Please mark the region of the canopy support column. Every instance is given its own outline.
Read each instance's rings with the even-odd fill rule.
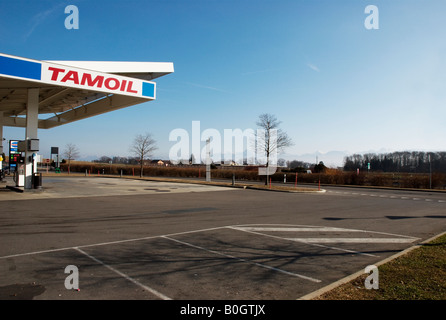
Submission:
[[[3,128],[4,116],[3,118],[4,112],[2,111],[0,111],[0,181],[3,181],[3,161],[5,161],[6,160],[3,155],[4,154],[3,147]]]
[[[38,139],[38,120],[39,98],[39,88],[28,89],[27,107],[26,114],[26,138],[25,165],[25,189],[33,189],[33,175],[37,170],[37,166],[34,166],[32,157],[33,151],[29,151],[29,145],[28,141],[32,139]]]

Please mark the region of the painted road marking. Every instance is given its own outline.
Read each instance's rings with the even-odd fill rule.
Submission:
[[[438,200],[426,198],[411,197],[405,196],[386,195],[380,194],[382,195],[376,194],[371,194],[352,192],[345,192],[328,190],[328,192],[340,194],[344,194],[357,195],[375,197],[383,198],[398,199],[408,200],[409,199],[415,201],[425,200],[427,202],[432,202],[436,201],[439,203],[445,203],[446,201],[446,200]]]
[[[307,243],[410,243],[416,240],[415,239],[401,238],[285,238],[292,241],[304,242]]]
[[[370,233],[400,237],[413,240],[410,241],[416,241],[419,238],[382,232],[362,230],[351,229],[331,227],[303,226],[292,226],[294,227],[277,225],[271,226],[266,225],[262,226],[238,225],[234,226],[226,226],[194,230],[157,236],[151,236],[105,242],[82,245],[71,247],[66,247],[22,253],[0,256],[0,259],[5,259],[32,255],[36,255],[56,252],[83,248],[103,246],[118,244],[141,241],[154,239],[162,237],[172,237],[178,235],[182,235],[196,233],[222,229],[231,229],[260,235],[280,239],[289,240],[289,238],[263,233],[261,232],[274,232],[276,231],[283,232],[355,232]],[[332,247],[333,249],[372,256],[376,255],[367,254],[356,251]],[[442,200],[437,200],[440,202],[446,202]]]
[[[43,254],[55,252],[62,251],[72,250],[76,248],[84,248],[102,246],[112,245],[126,243],[131,242],[135,242],[156,239],[162,236],[148,236],[146,237],[134,238],[130,239],[120,240],[105,242],[89,244],[72,247],[65,247],[53,249],[43,250],[24,253],[15,254],[4,256],[0,256],[0,259],[5,259],[19,257],[23,256]],[[196,233],[214,230],[218,230],[226,227],[216,227],[214,228],[208,228],[196,230],[182,232],[169,234],[167,236],[181,235],[186,234]]]
[[[379,257],[368,253],[325,245],[326,244],[336,243],[355,244],[360,243],[407,244],[413,242],[419,238],[380,232],[333,227],[300,225],[275,225],[239,225],[218,227],[174,233],[165,235],[153,236],[122,240],[70,247],[37,251],[0,257],[0,259],[7,259],[7,258],[55,252],[65,250],[75,250],[150,293],[163,300],[170,300],[171,298],[152,288],[143,284],[135,279],[82,250],[81,248],[94,247],[160,238],[185,245],[190,247],[250,264],[273,271],[317,283],[321,283],[321,280],[302,274],[292,272],[228,254],[196,245],[192,243],[173,238],[177,236],[215,230],[230,229],[271,238],[302,243],[306,245],[320,247],[343,252],[373,257]],[[357,237],[348,238],[342,237],[336,237],[336,233],[354,233],[388,235],[385,237],[378,237],[374,238],[366,237],[361,238]],[[299,233],[304,234],[310,232],[334,233],[334,237],[298,237]],[[269,234],[266,232],[273,233],[280,232],[280,235]],[[237,250],[237,245],[234,245],[234,250]],[[283,236],[284,232],[288,235]]]
[[[238,226],[232,226],[231,229],[238,229],[242,231],[268,231],[275,232],[273,231],[296,232],[314,231],[327,232],[345,232],[368,233],[386,235],[390,236],[407,238],[412,239],[419,239],[414,237],[396,234],[384,232],[374,231],[355,229],[351,229],[335,227],[329,227],[307,226],[301,226],[289,227],[286,225],[265,225],[261,226],[251,225],[240,225]]]
[[[72,249],[74,249],[79,252],[96,262],[100,264],[122,277],[138,286],[147,291],[153,294],[159,298],[163,300],[172,300],[172,299],[168,297],[154,289],[147,286],[141,283],[127,275],[114,268],[100,260],[82,250],[77,247],[76,247]]]
[[[277,268],[266,265],[259,263],[253,262],[247,259],[240,258],[227,254],[199,246],[183,241],[166,236],[162,236],[162,238],[169,240],[188,246],[201,250],[208,252],[226,257],[244,262],[252,264],[256,266],[268,269],[282,273],[292,276],[297,277],[314,282],[318,283],[322,281],[321,280],[295,273],[294,273]]]
[[[324,244],[337,243],[341,244],[382,243],[387,243],[391,244],[400,243],[412,243],[419,238],[381,232],[331,227],[295,226],[297,227],[279,226],[234,226],[233,229],[271,237],[315,245],[318,244]],[[363,238],[353,237],[350,238],[333,236],[334,237],[295,237],[272,235],[268,233],[275,233],[273,232],[292,233],[321,232],[328,233],[332,232],[337,233],[342,232],[375,234],[391,236],[393,237],[378,237],[374,238],[370,237],[361,237]],[[333,249],[346,251],[344,249],[333,247],[326,247]],[[357,254],[370,255],[365,253],[356,251]]]
[[[314,246],[321,247],[333,250],[339,251],[368,256],[375,257],[379,257],[379,256],[362,252],[358,251],[340,248],[313,243],[301,242],[303,243]],[[279,239],[283,240],[292,241],[284,237],[278,236],[260,232],[252,231],[248,230],[243,227],[234,226],[232,227],[226,227],[228,228],[241,231],[263,236]]]
[[[355,232],[359,230],[350,229],[346,229],[333,227],[254,227],[244,226],[238,227],[236,226],[232,228],[234,229],[238,229],[244,231],[264,231],[269,232],[267,231],[275,232],[279,231],[280,232],[327,232],[333,231],[338,232]]]

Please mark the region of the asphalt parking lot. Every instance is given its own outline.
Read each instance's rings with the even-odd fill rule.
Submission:
[[[45,178],[43,192],[17,193],[10,191],[0,191],[0,227],[2,238],[0,246],[0,299],[77,299],[232,300],[291,300],[299,298],[446,230],[446,193],[328,187],[325,193],[298,193],[276,192],[180,183],[96,178]],[[64,271],[67,266],[75,266],[78,271],[79,290],[65,287],[72,274]]]

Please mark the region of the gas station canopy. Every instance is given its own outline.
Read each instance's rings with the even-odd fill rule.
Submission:
[[[151,80],[174,72],[173,63],[151,62],[76,61],[39,61],[0,53],[0,142],[3,141],[3,126],[26,127],[26,144],[24,163],[25,189],[30,189],[32,185],[32,177],[36,170],[33,164],[34,151],[38,151],[38,142],[37,133],[38,129],[48,129],[82,119],[156,99],[156,83]],[[0,143],[0,156],[3,152],[3,147]]]
[[[114,110],[153,100],[156,98],[156,83],[150,81],[173,72],[173,63],[153,62],[123,62],[101,61],[38,61],[4,54],[0,54],[0,115],[4,119],[0,123],[4,126],[26,127],[26,114],[28,94],[28,88],[39,88],[38,115],[39,113],[38,128],[47,129]],[[47,114],[44,119],[39,116]]]

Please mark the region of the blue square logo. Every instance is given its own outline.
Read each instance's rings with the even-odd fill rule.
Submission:
[[[148,97],[155,98],[155,84],[147,82],[143,82],[142,90],[142,94],[143,96]]]

